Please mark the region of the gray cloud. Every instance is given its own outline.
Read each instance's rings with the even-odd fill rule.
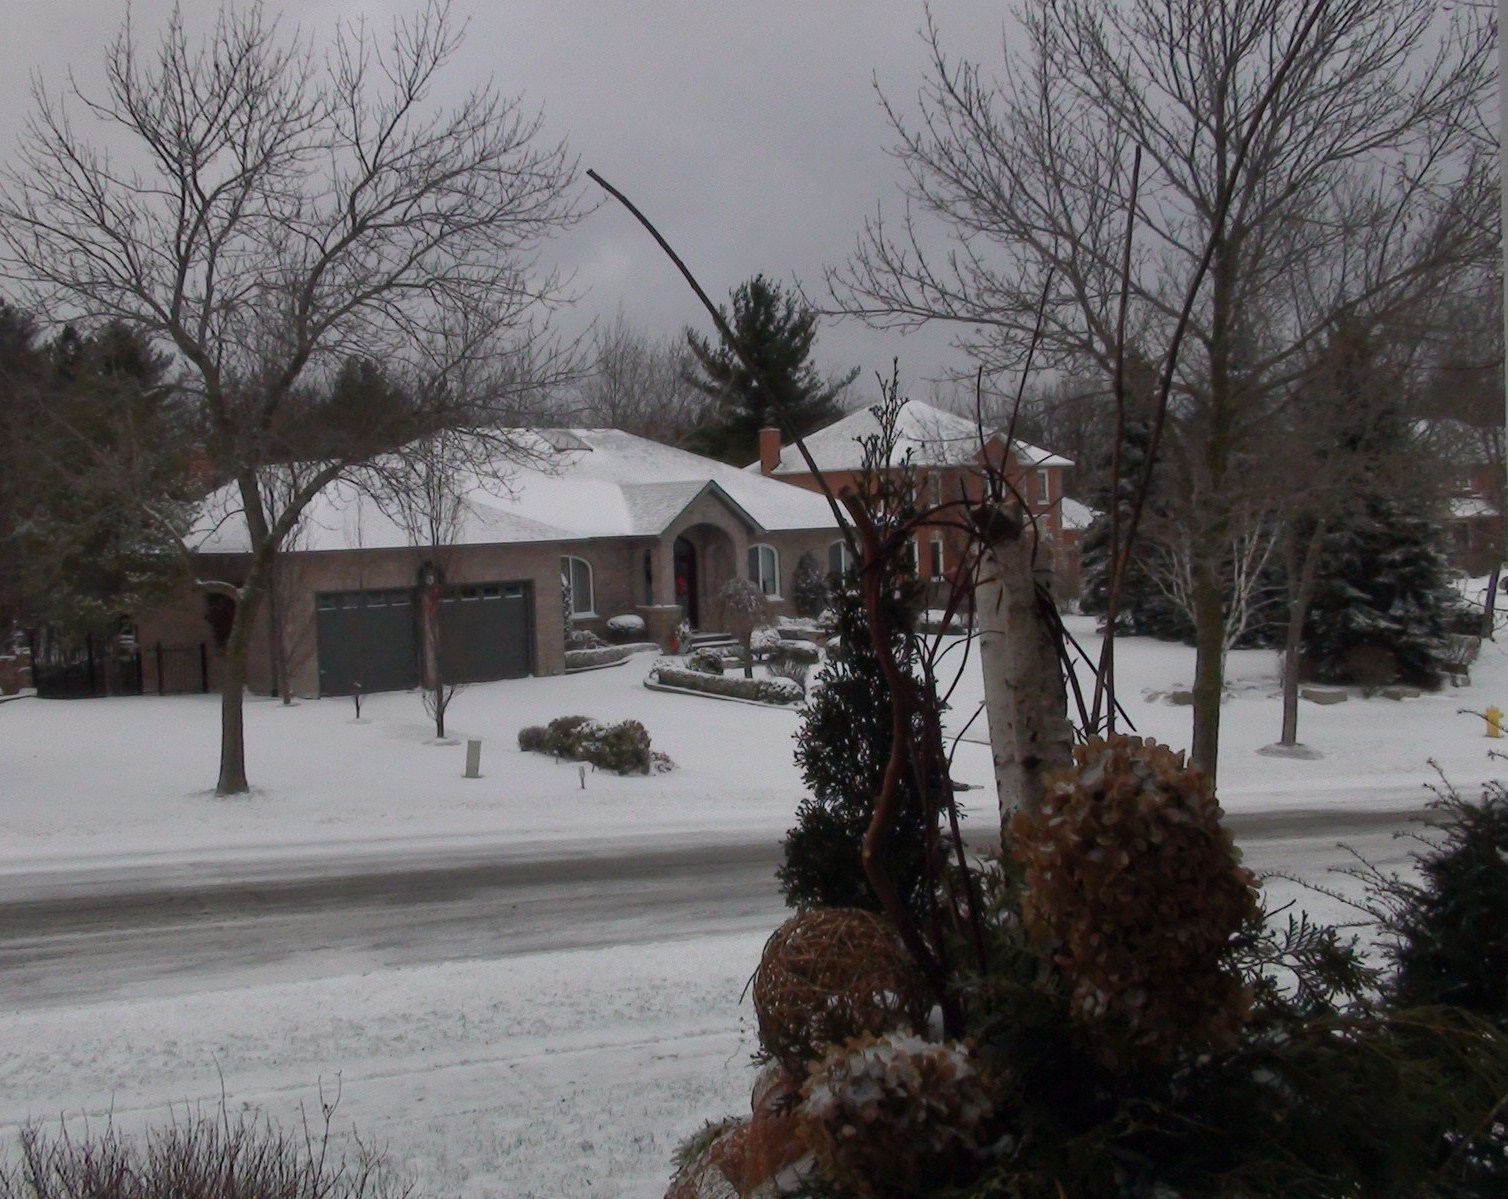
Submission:
[[[716,300],[755,272],[820,289],[821,269],[846,257],[863,218],[879,203],[894,211],[899,197],[900,167],[885,152],[891,138],[873,89],[873,80],[902,102],[915,95],[925,63],[919,4],[846,0],[763,0],[755,5],[651,0],[455,0],[453,12],[468,22],[467,37],[445,80],[458,91],[490,77],[502,91],[543,109],[546,130],[632,198],[659,225]],[[607,203],[549,251],[584,295],[571,325],[623,311],[650,334],[674,333],[689,322],[705,325],[694,298],[659,251],[621,208]],[[27,70],[56,91],[72,69],[85,88],[99,87],[101,50],[126,16],[127,0],[1,0],[8,69],[0,74],[0,145],[12,146],[28,102]],[[868,379],[898,354],[915,394],[955,357],[941,329],[910,336],[872,332],[853,324],[825,325],[817,346],[825,368],[860,366]],[[1004,11],[996,5],[962,1],[933,5],[949,45],[976,57],[997,58]],[[268,1],[269,10],[316,33],[338,18],[365,17],[380,28],[412,5],[372,0],[318,0],[303,4]],[[155,35],[171,6],[169,0],[134,0],[133,21],[146,35]],[[204,28],[213,20],[217,0],[181,0],[191,27]]]

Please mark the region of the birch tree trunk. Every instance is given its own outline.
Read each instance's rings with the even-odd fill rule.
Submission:
[[[1016,809],[1035,812],[1042,802],[1044,772],[1070,765],[1073,735],[1066,713],[1066,689],[1055,644],[1039,613],[1029,540],[1020,536],[995,541],[985,552],[981,578],[975,590],[976,618],[986,708],[1003,832]]]

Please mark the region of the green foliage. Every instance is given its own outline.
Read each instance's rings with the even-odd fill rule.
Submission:
[[[0,562],[0,619],[56,628],[66,639],[113,633],[120,624],[159,601],[187,575],[181,540],[189,515],[188,445],[192,437],[166,378],[168,363],[138,333],[115,323],[84,334],[67,327],[49,343],[39,344],[32,323],[12,309],[0,307]]]
[[[1109,1069],[1081,1046],[1070,984],[1057,965],[1055,945],[1030,940],[1022,929],[1019,873],[997,864],[983,879],[990,902],[991,970],[971,984],[971,1037],[990,1077],[1006,1080],[995,1099],[1000,1126],[989,1163],[969,1186],[931,1194],[996,1199],[1130,1199],[1174,1194],[1183,1199],[1410,1199],[1502,1195],[1502,1176],[1485,1173],[1503,1160],[1501,1138],[1477,1133],[1508,1089],[1508,1043],[1465,1013],[1446,1009],[1397,1009],[1370,1003],[1367,993],[1376,976],[1335,930],[1296,917],[1281,926],[1266,912],[1249,919],[1225,947],[1220,966],[1253,1001],[1238,1041],[1214,1053],[1193,1040],[1168,1060],[1131,1073]]]
[[[1508,1030],[1508,792],[1497,782],[1487,785],[1477,803],[1467,802],[1447,786],[1433,803],[1432,836],[1421,836],[1425,848],[1413,856],[1421,880],[1417,884],[1394,876],[1371,875],[1382,927],[1388,935],[1385,948],[1393,970],[1386,992],[1398,1006],[1452,1005]]]
[[[797,563],[793,583],[793,604],[797,615],[811,619],[819,617],[829,603],[830,589],[827,574],[811,552],[802,554]]]
[[[774,282],[759,274],[732,292],[732,315],[722,312],[743,351],[757,368],[757,379],[729,347],[710,341],[689,328],[685,336],[700,372],[688,381],[712,400],[714,406],[693,439],[693,450],[735,465],[744,465],[757,458],[759,429],[770,426],[779,427],[788,439],[807,434],[835,420],[841,413],[839,397],[859,372],[824,381],[810,360],[816,336],[816,316]]]
[[[1384,495],[1367,500],[1355,516],[1325,538],[1325,575],[1320,579],[1304,627],[1303,657],[1309,674],[1323,682],[1357,682],[1371,687],[1396,680],[1433,689],[1441,683],[1440,657],[1458,605],[1434,525]]]
[[[1065,943],[1030,916],[1041,905],[1033,890],[1059,885],[1039,870],[1006,858],[977,872],[989,968],[966,981],[969,1050],[989,1088],[988,1144],[970,1143],[943,1154],[922,1183],[897,1192],[875,1184],[897,1158],[865,1163],[848,1154],[827,1169],[846,1184],[841,1193],[988,1199],[1402,1199],[1498,1199],[1508,1192],[1508,1134],[1502,1106],[1508,1096],[1508,1039],[1502,1029],[1505,972],[1502,959],[1508,795],[1495,786],[1474,806],[1443,796],[1439,838],[1419,858],[1420,884],[1369,878],[1393,902],[1384,921],[1397,939],[1388,976],[1362,958],[1355,940],[1299,915],[1280,922],[1269,912],[1249,913],[1210,963],[1232,993],[1248,997],[1234,1035],[1214,1043],[1197,1028],[1130,1068],[1105,1058],[1082,1034],[1087,1011]],[[1149,835],[1141,821],[1103,821],[1090,854],[1105,858]],[[855,1146],[884,1146],[888,1108],[874,1127],[859,1129]],[[1143,987],[1177,989],[1178,981],[1148,967]],[[916,1115],[899,1097],[900,1126]],[[1148,907],[1136,919],[1157,923],[1160,914]],[[1152,874],[1165,869],[1146,854]]]
[[[575,761],[580,761],[620,774],[650,774],[659,762],[669,764],[667,759],[652,752],[649,734],[642,724],[633,720],[607,725],[585,716],[556,717],[548,726],[529,726],[519,731],[518,738],[520,750],[545,753]]]
[[[880,911],[880,903],[864,872],[860,854],[892,747],[890,692],[868,632],[868,620],[852,579],[837,586],[832,598],[838,635],[830,644],[797,735],[796,761],[810,794],[797,806],[797,824],[787,834],[777,876],[789,906],[854,907]],[[909,909],[920,914],[925,904],[924,823],[921,800],[914,779],[904,777],[900,783],[901,811],[886,865]]]

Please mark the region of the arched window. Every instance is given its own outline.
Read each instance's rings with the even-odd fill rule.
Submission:
[[[594,597],[592,568],[585,559],[572,556],[561,556],[562,585],[568,594],[569,614],[573,617],[592,617],[596,615]]]
[[[765,595],[775,597],[780,595],[779,580],[779,560],[778,553],[774,547],[763,544],[749,546],[748,553],[748,578],[757,584]]]
[[[829,544],[827,556],[829,573],[840,576],[845,576],[853,572],[855,568],[855,560],[852,549],[846,539],[839,539]]]

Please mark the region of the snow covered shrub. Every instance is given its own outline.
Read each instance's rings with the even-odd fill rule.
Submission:
[[[1087,1046],[1110,1069],[1130,1069],[1162,1060],[1188,1045],[1230,1046],[1248,1016],[1250,994],[1223,958],[1234,936],[1259,912],[1253,875],[1242,867],[1230,833],[1220,825],[1222,812],[1201,772],[1184,766],[1182,755],[1150,740],[1116,735],[1076,748],[1074,768],[1047,776],[1047,794],[1038,813],[1018,812],[1009,824],[1012,849],[1023,869],[1022,913],[1028,932],[1052,947],[1053,958],[1071,984],[1074,1019]]]
[[[518,737],[520,750],[547,753],[566,759],[587,762],[599,768],[622,774],[640,773],[647,774],[656,769],[658,756],[652,753],[649,734],[641,723],[631,720],[614,725],[607,725],[585,716],[568,716],[555,719],[546,727],[532,726],[522,729]]]
[[[603,648],[606,644],[602,638],[591,630],[569,627],[566,636],[566,644],[567,650],[585,650]]]
[[[720,655],[709,649],[698,649],[687,656],[685,665],[688,669],[702,673],[718,675],[723,674],[723,663]]]
[[[783,679],[791,681],[799,687],[804,697],[806,690],[806,684],[809,672],[806,662],[778,657],[769,662],[766,668],[772,679]]]
[[[816,909],[797,913],[777,928],[768,940],[750,985],[762,1050],[797,1077],[830,1046],[862,1034],[921,1029],[929,1008],[925,984],[892,925],[882,915],[858,909]]]
[[[757,655],[766,656],[779,651],[781,644],[781,635],[777,627],[766,625],[753,630],[750,637],[751,650]]]
[[[811,1069],[797,1113],[801,1134],[812,1148],[824,1175],[860,1199],[890,1199],[894,1196],[915,1196],[966,1182],[977,1172],[979,1159],[990,1138],[988,1127],[994,1108],[990,1092],[966,1045],[927,1042],[911,1034],[864,1035],[832,1048]]]
[[[790,637],[789,630],[782,630],[782,639],[772,655],[776,660],[812,664],[821,661],[821,651],[817,644],[810,639]]]
[[[756,679],[708,674],[689,669],[662,658],[654,664],[645,680],[647,686],[669,687],[761,703],[780,704],[798,703],[805,697],[802,688],[790,679],[778,678]]]
[[[607,632],[612,636],[620,639],[641,638],[647,628],[644,619],[636,614],[622,614],[610,617],[606,623]]]
[[[619,645],[605,645],[589,649],[567,650],[564,657],[564,664],[567,673],[592,669],[621,662],[637,653],[655,651],[660,648],[654,642],[627,642]]]

